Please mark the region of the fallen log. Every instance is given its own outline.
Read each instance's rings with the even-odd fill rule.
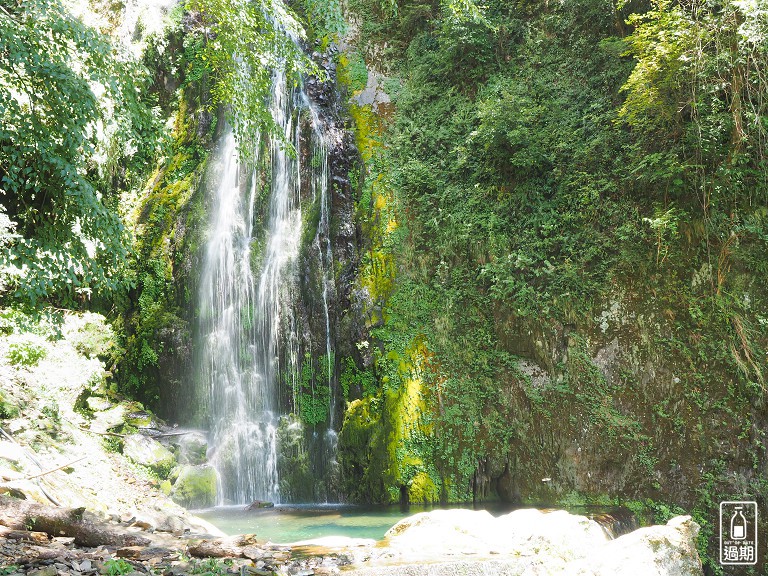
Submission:
[[[230,557],[240,557],[249,558],[253,560],[261,558],[265,555],[264,551],[258,546],[255,535],[242,535],[216,539],[212,540],[204,540],[191,544],[188,548],[188,553],[194,557],[215,557],[219,558]]]
[[[44,532],[52,536],[62,536],[73,537],[75,544],[87,547],[95,547],[104,545],[119,546],[147,546],[150,540],[134,534],[118,531],[103,522],[86,518],[84,508],[56,508],[28,501],[0,495],[0,524],[14,530]]]
[[[44,544],[48,543],[50,536],[43,532],[38,532],[23,530],[16,530],[8,528],[4,526],[0,526],[0,538],[16,540],[27,543],[33,543]]]

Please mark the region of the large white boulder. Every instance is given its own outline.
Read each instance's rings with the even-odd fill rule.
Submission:
[[[604,576],[627,573],[630,566],[633,576],[702,576],[702,569],[696,548],[696,537],[700,527],[687,516],[674,518],[667,525],[644,528],[611,541],[601,526],[589,518],[562,511],[543,511],[525,508],[497,518],[484,511],[458,510],[441,510],[417,514],[400,522],[388,531],[385,540],[364,553],[348,550],[355,566],[348,574],[361,576],[396,575],[438,576],[495,574],[500,576],[566,574],[572,576]]]
[[[679,516],[671,519],[665,526],[657,525],[639,529],[611,541],[601,549],[600,554],[590,555],[584,563],[583,574],[602,576],[616,575],[621,567],[632,566],[632,573],[645,576],[702,576],[702,567],[696,547],[696,538],[700,527],[688,516]]]

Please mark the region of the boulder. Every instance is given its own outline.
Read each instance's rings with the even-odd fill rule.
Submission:
[[[156,472],[162,477],[167,477],[172,468],[176,465],[176,460],[174,456],[170,451],[157,441],[151,438],[138,434],[132,434],[124,439],[123,454],[136,463],[150,468]]]
[[[0,441],[0,458],[9,462],[14,465],[17,465],[24,462],[26,457],[25,456],[23,448],[17,444],[6,441]]]
[[[126,407],[120,404],[103,411],[96,412],[91,423],[91,430],[97,433],[105,433],[116,427],[121,426],[125,423],[126,412]]]
[[[388,531],[384,542],[361,553],[348,549],[338,549],[356,560],[348,575],[367,576],[420,576],[462,574],[468,576],[494,573],[500,576],[567,574],[574,576],[605,576],[626,573],[627,569],[645,576],[702,576],[702,566],[695,546],[699,526],[687,516],[674,518],[666,525],[643,528],[612,540],[598,523],[588,518],[563,511],[544,511],[532,509],[522,509],[497,518],[484,511],[460,510],[440,510],[419,514],[403,520]]]
[[[590,557],[583,573],[598,576],[606,576],[618,574],[626,567],[632,566],[632,572],[646,576],[702,576],[702,566],[697,552],[696,543],[699,527],[689,516],[679,516],[671,519],[665,526],[657,525],[639,529],[611,541],[597,554]]]
[[[112,406],[112,403],[107,399],[103,397],[90,395],[85,400],[87,408],[92,412],[101,412],[109,410]]]
[[[183,464],[198,465],[206,463],[207,459],[207,451],[208,447],[206,435],[202,432],[190,431],[190,432],[179,436],[172,441],[179,447],[179,462]]]
[[[247,506],[246,510],[251,511],[261,509],[273,508],[275,503],[267,501],[255,500],[251,504]]]
[[[212,506],[216,503],[217,495],[217,474],[214,468],[208,465],[192,466],[188,465],[180,468],[179,472],[171,493],[171,498],[177,503],[187,508],[203,508]]]

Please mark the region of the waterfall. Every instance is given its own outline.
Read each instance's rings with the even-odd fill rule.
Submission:
[[[241,160],[232,130],[226,131],[216,157],[217,173],[210,191],[212,198],[210,234],[201,271],[198,335],[200,393],[205,397],[210,434],[208,458],[219,474],[219,503],[247,503],[257,499],[280,502],[277,439],[280,418],[297,407],[297,392],[301,384],[302,352],[308,353],[296,311],[300,290],[299,256],[302,242],[302,193],[311,195],[303,201],[319,204],[320,218],[312,240],[318,256],[325,328],[326,383],[333,399],[333,356],[329,303],[333,272],[330,232],[328,147],[320,117],[302,88],[290,87],[283,70],[275,71],[269,107],[284,140],[275,134],[264,138],[260,157]],[[302,135],[302,116],[310,125],[311,152],[308,167]],[[335,438],[331,399],[326,437]],[[290,153],[284,143],[292,145],[295,154]],[[302,183],[302,174],[311,181]]]

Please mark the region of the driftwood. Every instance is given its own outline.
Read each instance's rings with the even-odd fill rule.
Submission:
[[[43,532],[38,532],[23,530],[16,530],[8,528],[4,526],[0,526],[0,538],[16,540],[27,543],[45,544],[49,542],[49,535]]]
[[[85,508],[56,508],[0,495],[0,524],[14,530],[44,532],[52,536],[63,536],[72,537],[77,545],[88,547],[95,547],[103,545],[122,546],[146,546],[150,541],[140,536],[130,533],[119,532],[103,522],[90,520],[84,517]]]
[[[258,559],[264,556],[264,551],[258,546],[254,535],[241,535],[226,538],[222,538],[211,540],[203,540],[193,544],[188,547],[188,551],[191,556],[198,557],[242,557],[249,558],[253,560]]]

